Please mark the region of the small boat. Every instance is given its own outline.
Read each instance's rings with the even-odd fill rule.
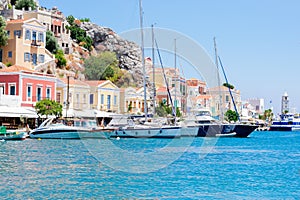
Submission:
[[[24,130],[6,130],[6,127],[5,126],[1,126],[0,129],[0,140],[25,140],[28,135],[28,133]]]
[[[269,131],[300,131],[300,119],[299,115],[296,115],[292,113],[288,113],[286,114],[282,114],[279,116],[280,118],[279,120],[273,121],[270,127],[269,126]]]

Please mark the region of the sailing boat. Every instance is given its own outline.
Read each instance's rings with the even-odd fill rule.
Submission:
[[[211,115],[210,111],[202,109],[197,109],[199,110],[195,110],[193,114],[194,118],[190,119],[186,119],[183,123],[182,133],[183,132],[190,134],[182,134],[182,136],[210,137],[247,137],[259,126],[248,124],[243,124],[237,123],[235,124],[223,123],[223,113],[221,112],[220,120],[215,120]],[[214,38],[214,43],[216,58],[216,66],[219,72],[219,61],[222,68],[223,73],[228,84],[226,75],[220,59],[217,55],[216,43]],[[229,90],[235,109],[238,114],[232,94],[230,88]],[[220,86],[220,78],[218,72],[217,76]],[[196,127],[196,133],[194,132]]]
[[[134,120],[130,118],[125,118],[126,122],[121,127],[118,125],[113,125],[119,127],[115,131],[111,132],[110,137],[114,137],[137,138],[176,138],[180,137],[180,126],[174,126],[162,124],[161,122],[148,123],[149,120],[148,117],[147,99],[146,94],[146,72],[145,67],[144,44],[144,38],[143,23],[143,19],[142,0],[139,0],[140,16],[141,41],[142,60],[143,74],[144,99],[144,104],[145,122],[142,124],[136,124]],[[123,120],[124,122],[124,117],[123,119],[113,120],[119,122]],[[109,123],[108,127],[113,124]]]

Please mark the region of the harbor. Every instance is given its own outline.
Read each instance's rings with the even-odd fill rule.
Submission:
[[[275,199],[299,199],[300,177],[300,132],[299,89],[294,82],[299,79],[299,33],[299,2],[284,3],[270,0],[262,1],[179,1],[175,2],[154,0],[150,1],[141,0],[127,1],[122,0],[73,2],[53,0],[0,0],[0,199],[113,199]]]

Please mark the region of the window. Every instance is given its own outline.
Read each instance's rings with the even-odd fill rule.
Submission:
[[[32,40],[35,41],[36,41],[36,35],[37,35],[36,31],[33,31],[32,34]]]
[[[116,107],[117,103],[117,97],[118,96],[114,95],[114,104]]]
[[[226,102],[229,102],[229,97],[230,96],[226,95]]]
[[[79,98],[79,94],[76,94],[76,101],[77,107],[79,107],[79,103],[80,99]]]
[[[101,104],[104,104],[104,94],[101,94]]]
[[[47,99],[51,99],[51,89],[52,88],[48,87],[46,89],[46,97]]]
[[[20,38],[21,36],[21,30],[15,30],[14,32],[14,36]]]
[[[44,42],[44,36],[43,32],[39,32],[38,37],[38,41],[40,42]]]
[[[83,94],[83,104],[86,104],[86,94]]]
[[[9,95],[16,95],[16,85],[14,84],[10,84],[9,87]]]
[[[10,36],[10,32],[11,31],[7,30],[7,35],[9,39]]]
[[[0,92],[1,94],[5,94],[5,86],[4,85],[0,85]]]
[[[12,51],[9,51],[8,53],[8,57],[11,58],[12,58]]]
[[[60,103],[61,101],[60,102],[61,98],[61,93],[59,92],[57,92],[56,97],[56,102]]]
[[[43,54],[39,54],[38,59],[39,64],[40,63],[44,63],[45,60],[45,56]]]
[[[32,86],[31,85],[27,85],[27,98],[31,98],[32,96]]]
[[[32,61],[33,65],[37,65],[37,54],[33,53],[32,56]]]
[[[26,61],[30,62],[30,55],[31,57],[30,53],[26,52],[24,54],[24,59],[25,63]]]
[[[94,104],[94,94],[90,94],[90,102],[89,100],[90,104]]]
[[[31,31],[30,30],[26,30],[25,39],[26,40],[31,40]]]
[[[110,109],[111,107],[111,95],[108,95],[107,98],[107,109]]]
[[[37,101],[43,100],[42,99],[42,89],[43,88],[39,87],[37,89]]]

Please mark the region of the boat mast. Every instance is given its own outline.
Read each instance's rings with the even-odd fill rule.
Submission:
[[[142,0],[139,0],[140,19],[141,41],[142,60],[143,74],[143,79],[144,95],[144,108],[145,118],[145,122],[147,119],[147,106],[146,85],[146,72],[145,67],[144,50],[144,40],[143,23],[143,15],[142,4]]]
[[[175,117],[176,119],[177,104],[177,91],[176,93],[177,87],[177,83],[176,85],[177,81],[177,61],[176,57],[177,59],[176,50],[176,37],[174,40],[174,56],[175,54],[174,58],[175,76],[175,82],[174,86],[175,90],[175,99],[174,104],[175,110],[174,114],[175,112]]]
[[[156,97],[156,93],[155,78],[155,59],[154,44],[154,30],[153,25],[154,27],[153,23],[151,26],[152,30],[152,68],[153,72],[152,70],[153,74],[152,73],[153,77],[153,115],[155,115],[155,111]]]
[[[219,71],[218,59],[217,48],[216,42],[216,38],[214,36],[214,41],[215,57],[215,62],[217,69],[217,75],[218,83],[219,87],[221,87],[221,83]],[[223,121],[223,115],[224,115],[223,111],[222,100],[222,96],[221,89],[219,89],[219,102],[220,100],[219,104],[220,118],[221,121]]]

